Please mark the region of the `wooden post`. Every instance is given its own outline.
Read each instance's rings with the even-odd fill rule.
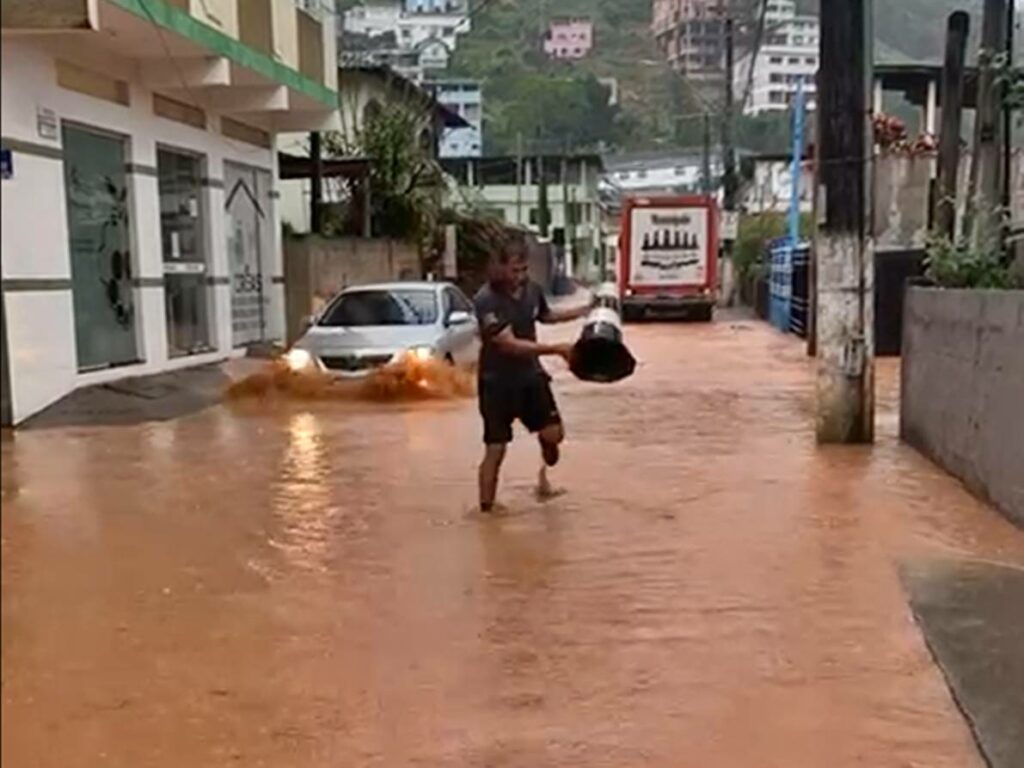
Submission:
[[[956,203],[963,105],[965,56],[970,22],[969,13],[958,11],[951,14],[948,19],[941,99],[942,106],[939,142],[935,230],[951,239],[955,240]]]
[[[819,124],[819,170],[824,208],[816,235],[817,327],[818,356],[816,436],[820,443],[862,443],[874,441],[874,349],[873,326],[874,264],[871,205],[871,181],[872,30],[869,0],[821,0]]]
[[[322,140],[320,132],[311,132],[310,137],[310,151],[312,171],[311,176],[310,219],[310,231],[316,235],[323,235],[322,198],[323,176]]]
[[[998,88],[996,84],[993,57],[1002,51],[1005,42],[1006,0],[985,0],[981,45],[979,52],[977,107],[970,189],[972,193],[968,200],[970,208],[970,242],[972,249],[979,250],[989,246],[992,238],[997,237],[1001,223],[998,212],[1002,194],[1001,176],[1003,167],[1001,160],[1002,143],[1001,139],[1002,123]]]
[[[362,220],[362,234],[364,238],[370,238],[373,236],[372,227],[372,206],[373,204],[370,173],[368,169],[361,182],[363,213]]]

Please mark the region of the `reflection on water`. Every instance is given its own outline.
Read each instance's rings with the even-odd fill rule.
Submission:
[[[288,423],[288,443],[279,473],[273,483],[274,495],[274,511],[280,522],[280,534],[270,542],[285,553],[293,564],[326,570],[325,558],[330,546],[330,534],[333,519],[341,511],[332,504],[329,480],[331,467],[316,416],[308,412],[292,414]]]
[[[356,383],[303,399],[268,371],[238,407],[216,409],[168,424],[23,433],[3,444],[3,764],[14,766],[323,766],[539,766],[878,767],[982,768],[970,736],[911,619],[897,575],[900,563],[951,553],[1024,565],[1024,536],[895,438],[896,365],[880,364],[880,441],[873,448],[817,448],[812,431],[813,370],[800,345],[761,325],[629,326],[629,343],[645,363],[629,381],[609,387],[582,384],[556,370],[555,382],[569,437],[555,478],[570,494],[543,505],[531,496],[538,463],[536,443],[520,432],[504,468],[501,499],[512,511],[499,519],[470,514],[481,447],[479,418],[472,400],[396,395],[388,384],[371,396]]]

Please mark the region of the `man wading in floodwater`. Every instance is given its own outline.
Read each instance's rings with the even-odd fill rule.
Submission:
[[[479,405],[484,424],[485,455],[479,469],[480,511],[490,512],[494,506],[500,470],[512,432],[513,422],[518,419],[531,432],[538,436],[543,461],[537,491],[542,498],[554,495],[545,470],[557,464],[564,433],[562,422],[550,385],[550,378],[538,360],[543,356],[560,356],[569,361],[572,351],[572,344],[542,344],[537,342],[536,321],[547,323],[567,322],[586,316],[590,306],[567,310],[550,309],[539,284],[529,280],[525,244],[517,239],[505,244],[502,251],[492,257],[488,284],[479,291],[474,302],[480,325],[482,344],[479,367]]]

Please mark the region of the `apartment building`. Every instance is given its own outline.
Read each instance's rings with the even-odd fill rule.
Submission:
[[[724,69],[724,16],[729,0],[654,0],[652,8],[652,30],[656,41],[662,53],[673,68],[693,82],[714,82],[722,80]]]
[[[471,23],[465,3],[460,0],[393,0],[389,2],[360,5],[346,11],[343,17],[343,51],[357,50],[372,56],[377,63],[385,64],[416,80],[421,80],[433,71],[440,71],[447,68],[452,52],[457,48],[457,37],[470,31]]]
[[[737,61],[734,81],[735,91],[743,101],[744,114],[754,115],[766,112],[789,110],[798,90],[803,90],[806,108],[813,111],[816,106],[816,76],[819,64],[820,23],[817,17],[809,15],[798,15],[793,0],[769,0],[764,41],[755,55],[748,53]]]
[[[284,338],[284,303],[275,135],[288,132],[339,128],[334,16],[288,0],[3,0],[0,128],[3,148],[2,262],[4,373],[2,390],[4,418],[16,424],[79,387],[222,360],[254,345]]]
[[[466,121],[467,126],[445,128],[440,138],[438,154],[442,158],[466,158],[481,157],[483,153],[483,101],[481,84],[477,81],[469,80],[444,79],[431,81],[424,84],[425,88],[434,95],[438,102]]]
[[[404,7],[407,13],[463,14],[467,12],[467,0],[405,0]]]

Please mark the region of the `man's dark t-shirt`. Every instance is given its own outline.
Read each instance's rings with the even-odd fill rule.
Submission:
[[[547,375],[537,358],[512,355],[503,352],[493,343],[493,339],[507,327],[511,327],[513,335],[520,339],[536,341],[536,321],[545,319],[550,311],[541,287],[532,281],[525,284],[517,296],[510,295],[486,285],[475,295],[474,303],[481,331],[482,343],[479,366],[479,375],[483,382],[501,382],[509,384],[524,384],[547,379]]]

